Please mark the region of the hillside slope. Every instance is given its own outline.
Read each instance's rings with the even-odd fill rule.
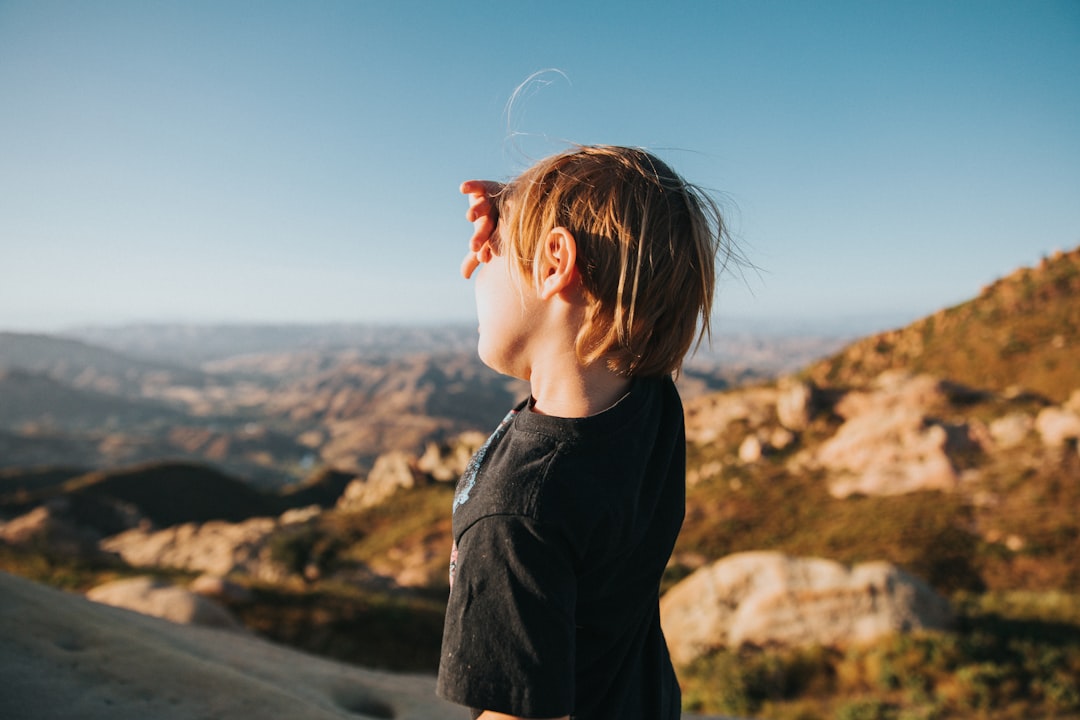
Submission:
[[[261,492],[245,482],[208,467],[192,463],[167,461],[105,471],[96,471],[72,478],[61,484],[44,487],[38,490],[0,497],[0,512],[15,515],[58,498],[65,498],[68,504],[74,503],[92,516],[101,506],[122,503],[161,528],[188,522],[202,522],[218,519],[236,522],[252,517],[274,515],[285,509],[286,504],[277,497]],[[84,523],[95,527],[99,524],[94,517],[83,517]]]
[[[200,387],[206,383],[206,375],[196,370],[162,362],[141,360],[107,349],[71,339],[39,334],[0,332],[0,368],[13,368],[50,376],[55,380],[80,388],[137,398],[143,395],[144,384],[148,382],[160,383],[166,380],[170,383]]]
[[[938,312],[904,328],[867,337],[852,344],[834,356],[810,366],[805,373],[818,385],[850,387],[865,384],[885,370],[901,368],[914,372],[926,373],[976,388],[1003,393],[1013,388],[1039,394],[1055,402],[1063,402],[1080,383],[1080,254],[1080,247],[1045,258],[1037,267],[1021,269],[986,287],[974,300]]]
[[[14,430],[27,426],[56,428],[65,431],[98,430],[154,424],[160,425],[179,422],[183,415],[171,407],[153,400],[126,397],[73,386],[44,374],[0,367],[0,428]]]

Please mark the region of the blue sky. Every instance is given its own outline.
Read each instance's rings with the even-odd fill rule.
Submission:
[[[1080,4],[1074,0],[887,2],[469,2],[205,2],[0,0],[0,329],[55,331],[73,325],[160,321],[207,322],[470,321],[474,316],[471,286],[456,273],[469,231],[457,185],[471,177],[505,179],[569,142],[643,145],[722,198],[735,239],[760,270],[723,281],[718,301],[719,320],[796,321],[811,327],[847,325],[866,330],[900,324],[972,297],[989,281],[1080,243]],[[553,67],[532,83],[508,112],[508,97],[531,74]]]

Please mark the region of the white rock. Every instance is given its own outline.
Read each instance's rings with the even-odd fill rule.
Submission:
[[[748,552],[730,556],[700,569],[668,591],[661,600],[661,619],[673,661],[682,665],[720,647],[818,644],[836,646],[867,642],[889,634],[921,628],[945,628],[953,621],[949,604],[921,580],[886,562],[866,563],[850,568],[834,561],[812,558],[792,558],[776,552]]]
[[[1063,408],[1077,414],[1080,414],[1080,387],[1072,392],[1069,399],[1063,404]]]
[[[996,446],[1002,449],[1007,449],[1015,447],[1021,444],[1034,427],[1034,421],[1030,415],[1022,412],[1013,412],[990,422],[989,432]]]
[[[967,425],[947,425],[931,419],[949,399],[941,381],[929,376],[913,376],[907,373],[890,371],[879,376],[869,390],[849,393],[837,403],[836,410],[845,420],[836,433],[813,452],[798,459],[809,467],[818,467],[830,471],[829,490],[834,496],[841,498],[857,493],[869,495],[894,495],[923,490],[956,491],[960,478],[949,454],[980,447],[975,431]]]
[[[747,464],[751,464],[761,459],[763,452],[762,442],[754,435],[748,435],[739,446],[738,454],[740,461]]]
[[[686,417],[686,432],[688,441],[701,444],[708,444],[719,438],[731,423],[744,422],[751,427],[758,427],[769,421],[777,402],[777,390],[766,387],[751,387],[728,392],[711,394],[688,401],[685,405]]]
[[[777,414],[780,422],[787,429],[798,432],[807,428],[813,416],[813,387],[808,383],[787,378],[780,382],[776,403]]]
[[[775,429],[770,433],[768,443],[770,448],[777,451],[781,451],[790,447],[796,440],[796,435],[790,430],[784,427],[780,427]]]
[[[888,496],[923,490],[956,490],[959,477],[946,451],[948,432],[940,425],[927,425],[920,413],[912,409],[897,408],[890,413],[858,415],[844,423],[834,436],[821,445],[816,455],[816,463],[834,473],[829,483],[830,494],[840,499],[856,493]]]
[[[86,593],[86,597],[93,601],[165,619],[177,623],[231,629],[241,629],[239,623],[221,606],[209,599],[192,591],[170,585],[150,577],[136,577],[111,582],[95,587]]]
[[[269,582],[281,581],[288,574],[285,568],[271,558],[268,540],[279,526],[273,518],[254,518],[240,523],[230,523],[223,521],[211,521],[201,524],[189,523],[160,530],[135,529],[104,539],[100,544],[102,549],[119,554],[128,564],[137,567],[167,567],[197,571],[224,577],[232,573],[241,573]]]
[[[279,517],[279,521],[282,526],[301,524],[308,522],[319,516],[322,512],[322,508],[317,505],[312,505],[302,508],[294,508],[287,510]]]
[[[1042,438],[1045,445],[1049,447],[1060,447],[1070,440],[1077,441],[1080,437],[1080,414],[1064,408],[1051,406],[1041,410],[1035,421],[1035,425]]]
[[[418,469],[440,482],[456,481],[464,472],[469,461],[487,439],[482,432],[471,431],[458,435],[452,442],[445,444],[431,442],[427,444],[424,454],[416,461]]]
[[[409,454],[401,451],[393,451],[379,456],[366,478],[359,478],[349,483],[337,505],[338,509],[346,511],[357,511],[378,505],[390,497],[399,490],[413,488],[425,482],[427,476],[417,468],[413,459]]]

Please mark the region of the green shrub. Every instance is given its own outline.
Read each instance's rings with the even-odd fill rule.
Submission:
[[[893,704],[878,700],[858,700],[841,706],[836,715],[837,720],[898,720],[898,708]]]
[[[1024,720],[1035,717],[1080,718],[1080,596],[1058,593],[1005,593],[955,596],[954,603],[959,619],[954,632],[928,631],[890,636],[875,643],[841,650],[826,649],[718,651],[679,671],[689,711],[790,720],[801,718],[883,718],[889,720],[942,720],[949,718]]]
[[[765,704],[788,701],[806,694],[829,694],[835,690],[834,674],[835,652],[821,647],[803,649],[769,650],[744,649],[739,651],[719,650],[692,663],[682,674],[685,708],[690,711],[741,715],[757,713]]]
[[[1016,676],[1015,668],[987,662],[965,666],[959,669],[956,676],[960,690],[959,701],[967,708],[986,711],[1000,707],[1017,697],[1022,687],[1021,679]]]
[[[290,572],[299,575],[303,575],[313,567],[321,573],[331,568],[344,546],[344,540],[314,524],[306,524],[287,528],[272,536],[268,543],[272,559],[281,564]]]

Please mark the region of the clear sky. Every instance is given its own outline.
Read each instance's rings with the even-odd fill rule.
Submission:
[[[911,1],[489,2],[308,2],[0,0],[0,329],[57,330],[71,325],[163,321],[206,322],[469,321],[474,317],[471,286],[456,273],[469,233],[458,183],[472,177],[505,179],[570,142],[643,145],[722,198],[734,236],[760,271],[724,281],[718,301],[719,318],[788,319],[814,324],[900,324],[974,296],[983,285],[1057,250],[1080,246],[1080,1]],[[532,83],[507,112],[512,90],[535,72],[555,68]]]

